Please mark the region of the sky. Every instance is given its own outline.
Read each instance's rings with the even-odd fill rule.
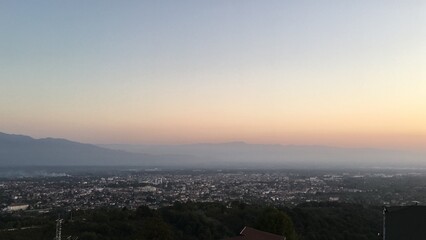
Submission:
[[[330,0],[314,1],[249,1],[224,0],[206,1],[94,1],[31,1],[1,0],[0,6],[0,132],[24,134],[36,137],[59,137],[88,143],[175,144],[206,142],[245,141],[251,143],[343,146],[348,147],[371,147],[426,150],[426,2],[418,0],[396,1],[389,0],[363,1]]]

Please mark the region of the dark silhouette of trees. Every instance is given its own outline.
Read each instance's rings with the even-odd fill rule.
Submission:
[[[82,211],[73,211],[73,218],[72,222],[67,216],[62,216],[65,220],[63,224],[63,236],[77,236],[82,240],[147,240],[151,239],[172,240],[222,239],[238,235],[244,226],[250,226],[265,231],[286,236],[288,240],[356,240],[378,240],[377,234],[381,229],[381,207],[365,207],[361,205],[328,203],[317,203],[303,204],[293,208],[279,208],[257,205],[250,205],[238,202],[228,204],[216,203],[189,203],[177,203],[169,207],[165,207],[155,210],[142,206],[135,210],[111,208],[104,208]],[[39,227],[12,231],[0,231],[0,239],[5,240],[12,239],[16,240],[27,239],[41,240],[54,238],[56,212],[49,215],[18,216],[7,214],[0,215],[0,221],[2,228],[22,227],[35,225]]]

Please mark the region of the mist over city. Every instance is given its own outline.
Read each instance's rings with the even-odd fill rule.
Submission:
[[[284,240],[426,240],[426,2],[414,0],[402,1],[279,1],[275,0],[259,1],[168,1],[98,1],[22,1],[2,0],[0,7],[0,239],[113,240],[279,239]]]

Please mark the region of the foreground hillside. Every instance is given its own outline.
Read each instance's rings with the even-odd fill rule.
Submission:
[[[381,231],[381,207],[365,207],[360,205],[327,203],[303,204],[291,209],[287,208],[274,208],[236,203],[226,205],[219,203],[177,203],[173,206],[153,210],[142,206],[135,211],[124,209],[99,209],[88,211],[76,211],[72,213],[65,213],[61,214],[65,220],[63,224],[63,236],[71,235],[81,240],[91,240],[170,239],[180,240],[205,239],[222,239],[226,237],[237,235],[244,226],[251,226],[266,231],[279,234],[285,233],[287,239],[312,240],[354,240],[381,239],[377,234]],[[16,240],[25,239],[53,239],[55,232],[55,220],[57,213],[35,216],[28,213],[23,213],[16,215],[0,215],[0,223],[3,229],[10,228],[19,228],[14,231],[0,231],[0,239],[12,239]],[[34,228],[25,229],[29,226]]]

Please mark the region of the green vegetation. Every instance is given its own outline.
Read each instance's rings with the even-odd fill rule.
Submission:
[[[76,211],[71,214],[62,213],[65,219],[63,226],[63,236],[78,236],[80,240],[140,240],[151,239],[172,240],[221,239],[237,235],[244,226],[250,226],[261,230],[278,234],[283,234],[290,240],[349,240],[380,239],[377,235],[381,228],[381,209],[374,207],[365,207],[361,205],[329,203],[304,204],[293,208],[275,208],[266,206],[252,205],[236,202],[226,205],[219,203],[190,203],[176,203],[172,206],[153,210],[143,206],[139,207],[136,211],[124,209],[107,208],[84,211]],[[58,213],[51,213],[47,215],[21,214],[19,216],[13,215],[0,215],[1,229],[19,228],[14,231],[0,231],[0,239],[18,240],[23,239],[53,239],[55,230],[55,219]],[[39,226],[36,228],[24,229],[28,226]]]

